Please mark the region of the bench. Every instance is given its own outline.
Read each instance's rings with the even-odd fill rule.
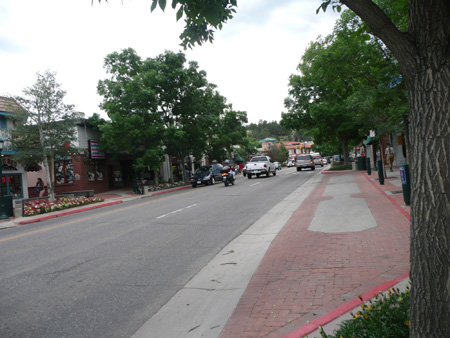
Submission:
[[[73,197],[94,197],[94,190],[82,190],[80,191],[74,191],[64,192],[61,194],[66,195],[73,195]],[[67,197],[69,196],[64,196]]]

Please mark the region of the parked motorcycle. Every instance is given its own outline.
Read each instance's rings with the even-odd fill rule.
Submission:
[[[229,171],[231,171],[230,167],[224,167],[221,171],[222,176],[222,180],[225,186],[228,186],[229,184],[234,185],[235,178],[233,174]]]

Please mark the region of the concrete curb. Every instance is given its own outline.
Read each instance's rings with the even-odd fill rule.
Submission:
[[[116,201],[108,202],[95,205],[90,205],[86,207],[83,207],[79,209],[75,209],[57,213],[54,214],[44,215],[40,217],[25,220],[17,222],[16,224],[21,225],[23,225],[42,221],[73,214],[95,209],[112,205],[123,203],[123,200],[118,200]]]
[[[359,170],[331,170],[331,168],[329,167],[321,171],[321,174],[337,174],[352,173]]]
[[[321,326],[323,326],[354,309],[362,304],[362,303],[367,301],[374,297],[376,294],[384,292],[401,282],[408,278],[409,278],[409,273],[406,273],[390,281],[386,282],[382,284],[362,295],[363,302],[359,297],[352,300],[327,314],[311,322],[297,330],[284,337],[285,338],[302,338],[306,336],[310,333],[315,331]]]
[[[411,217],[410,214],[405,211],[401,206],[396,203],[392,197],[391,197],[373,181],[370,178],[366,173],[363,173],[366,178],[387,198],[406,218],[409,222],[411,221]]]
[[[161,191],[157,191],[150,194],[150,196],[154,196],[167,193],[181,190],[188,189],[192,188],[192,186],[182,186],[177,188],[169,189]]]

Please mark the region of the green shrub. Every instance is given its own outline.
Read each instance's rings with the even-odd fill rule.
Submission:
[[[349,165],[344,165],[338,164],[340,165],[334,164],[332,165],[330,170],[352,170],[352,166],[351,164]]]
[[[409,337],[410,300],[408,286],[404,292],[400,292],[399,289],[389,289],[387,293],[377,295],[366,303],[361,306],[361,310],[351,314],[354,318],[343,322],[333,335],[327,335],[321,327],[320,331],[322,338],[398,338]]]

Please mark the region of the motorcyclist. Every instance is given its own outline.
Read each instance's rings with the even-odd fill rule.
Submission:
[[[233,182],[235,179],[235,171],[234,167],[231,166],[229,162],[229,160],[225,160],[224,164],[225,164],[224,166],[229,168],[229,173],[232,177]]]

